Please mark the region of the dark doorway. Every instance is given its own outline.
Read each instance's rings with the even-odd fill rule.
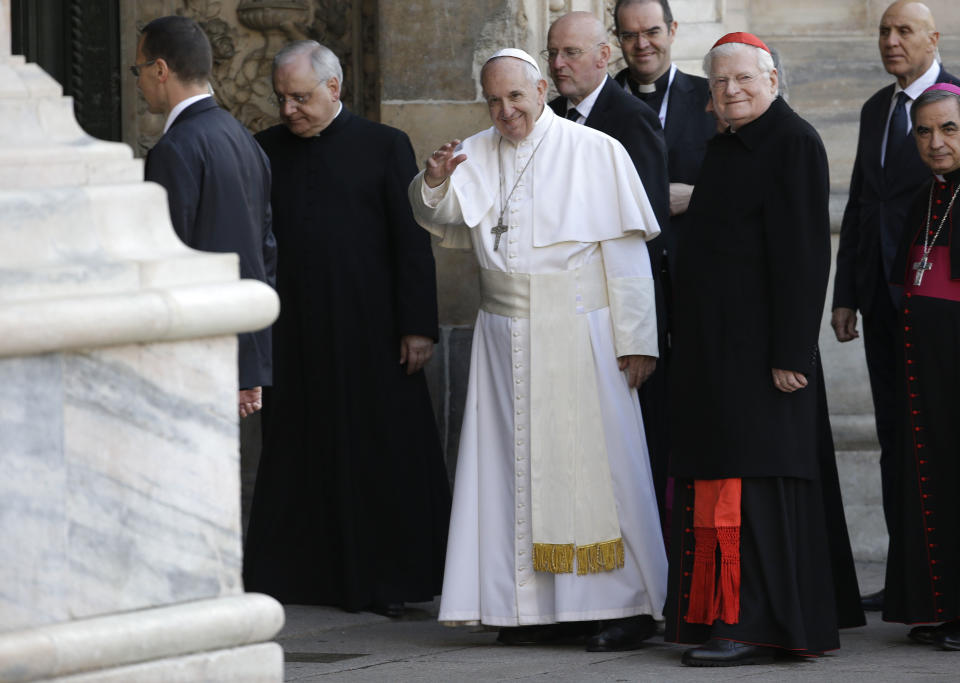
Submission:
[[[97,138],[121,141],[119,11],[117,0],[11,0],[12,52],[26,56],[27,61],[36,63],[61,84],[65,95],[73,96],[76,119],[86,132]]]

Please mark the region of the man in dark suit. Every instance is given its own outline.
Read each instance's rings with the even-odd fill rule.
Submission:
[[[898,79],[872,96],[862,108],[858,144],[848,200],[842,222],[834,286],[832,325],[839,342],[846,342],[858,337],[856,312],[858,308],[863,316],[864,343],[881,452],[880,462],[884,511],[888,532],[894,532],[900,509],[897,485],[897,414],[895,392],[896,347],[895,332],[900,291],[890,285],[891,268],[904,227],[905,218],[915,194],[930,177],[909,135],[909,113],[914,99],[935,82],[958,82],[937,63],[939,37],[930,10],[921,3],[897,1],[887,8],[879,25],[879,47],[885,70]],[[863,597],[864,609],[880,610],[883,606],[883,591]]]
[[[210,97],[209,82],[212,66],[212,53],[209,40],[196,22],[186,17],[168,16],[151,21],[144,29],[136,51],[136,63],[131,69],[150,112],[166,116],[164,134],[146,158],[145,179],[161,184],[167,191],[172,224],[182,242],[195,249],[219,252],[236,252],[239,256],[240,276],[275,284],[276,247],[271,228],[270,186],[271,177],[268,159],[247,130]],[[257,332],[238,335],[239,386],[238,407],[241,418],[261,408],[261,388],[272,383],[271,336],[269,328]]]
[[[678,24],[673,17],[668,0],[618,0],[614,9],[615,29],[627,67],[615,75],[616,82],[626,91],[641,99],[657,113],[665,133],[668,155],[670,194],[671,230],[665,232],[667,239],[666,249],[669,254],[676,243],[676,236],[683,228],[684,218],[706,149],[706,142],[716,133],[716,120],[705,109],[709,100],[709,88],[705,78],[690,75],[678,70],[671,60],[671,47],[676,35]]]
[[[552,79],[560,95],[548,103],[555,113],[603,132],[618,140],[630,155],[663,232],[669,225],[669,185],[667,169],[667,151],[661,126],[656,114],[650,107],[623,91],[606,73],[611,51],[602,22],[589,12],[572,12],[556,20],[549,29],[546,54]],[[662,518],[665,511],[665,492],[667,480],[668,447],[666,440],[666,374],[663,361],[640,388],[639,393],[655,489]],[[661,272],[664,239],[662,235],[649,243],[649,250],[654,278],[661,360],[665,360],[668,345],[666,308]]]

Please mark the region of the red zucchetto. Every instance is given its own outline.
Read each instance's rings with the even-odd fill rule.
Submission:
[[[739,43],[753,46],[762,49],[770,54],[770,49],[757,37],[751,33],[743,32],[733,32],[727,34],[719,39],[712,47],[712,49],[724,44],[733,43]]]

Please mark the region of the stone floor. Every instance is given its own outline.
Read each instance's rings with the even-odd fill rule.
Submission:
[[[390,681],[497,681],[520,680],[564,681],[764,681],[895,682],[918,680],[959,680],[960,655],[910,643],[905,637],[907,627],[883,623],[875,612],[869,615],[869,626],[843,632],[841,650],[813,661],[782,661],[772,665],[719,669],[689,669],[678,664],[682,647],[670,645],[655,637],[641,650],[622,653],[587,653],[575,646],[506,647],[495,644],[496,633],[482,628],[446,628],[435,622],[436,602],[414,605],[403,620],[395,621],[368,613],[350,614],[331,608],[287,606],[287,624],[278,638],[286,653],[286,681]],[[882,583],[882,566],[876,563],[857,566],[864,591],[874,590]]]

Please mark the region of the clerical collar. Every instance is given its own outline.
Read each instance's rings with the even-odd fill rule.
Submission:
[[[343,106],[342,101],[338,101],[338,107],[337,112],[333,118],[327,126],[316,134],[314,137],[318,137],[322,136],[326,131],[327,133],[332,125],[336,122],[343,110]]]
[[[634,90],[635,94],[648,96],[653,94],[665,91],[668,87],[671,68],[669,68],[651,84],[642,84],[635,82],[629,75],[628,78]]]
[[[166,133],[180,114],[189,106],[196,102],[211,96],[211,93],[204,93],[186,98],[173,107],[168,116],[162,132]]]
[[[960,183],[960,168],[958,168],[945,174],[942,176],[938,175],[937,177],[940,182],[949,182],[955,184]]]

